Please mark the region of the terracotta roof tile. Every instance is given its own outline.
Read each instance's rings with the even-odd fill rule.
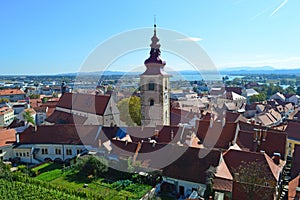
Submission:
[[[60,99],[57,105],[57,107],[61,107],[63,108],[76,110],[89,113],[93,113],[99,115],[103,115],[110,99],[110,96],[104,95],[93,95],[89,94],[71,93],[65,93]]]
[[[214,190],[225,191],[232,192],[233,185],[233,181],[231,180],[220,178],[216,177],[215,179],[214,177],[213,188]]]
[[[300,145],[295,145],[293,156],[292,166],[291,171],[291,177],[293,178],[300,174]]]
[[[4,90],[0,90],[0,96],[9,95],[16,95],[21,94],[25,95],[25,92],[19,89],[2,89]]]
[[[103,142],[115,136],[116,130],[112,127],[103,127],[95,125],[48,125],[38,126],[36,133],[33,127],[29,127],[20,134],[20,143],[23,144],[72,144],[76,145],[87,144],[94,145],[98,146],[99,142],[99,138]]]
[[[9,145],[10,144],[15,142],[16,140],[16,135],[15,137],[16,131],[13,129],[3,129],[5,130],[0,130],[0,147]]]
[[[300,187],[300,175],[297,176],[292,180],[289,182],[288,199],[289,200],[295,200],[296,198],[295,199],[296,195],[296,188],[299,187]]]
[[[256,138],[256,131],[253,130],[249,131],[240,130],[238,134],[237,140],[237,144],[243,149],[247,149],[254,152],[259,152],[262,150],[266,152],[266,154],[272,157],[275,152],[282,154],[281,155],[281,159],[284,159],[285,155],[286,145],[286,140],[287,136],[286,133],[272,130],[268,130],[265,134],[265,131],[262,131],[261,136],[258,130],[257,135],[259,141],[253,142]],[[262,129],[265,130],[266,128]]]
[[[259,162],[263,164],[266,168],[266,173],[270,173],[265,175],[270,175],[276,182],[278,181],[280,172],[281,171],[281,167],[277,166],[272,160],[269,156],[264,153],[250,152],[246,151],[242,151],[230,149],[231,150],[226,151],[223,156],[227,166],[231,173],[232,174],[233,174],[235,169],[236,169],[240,166],[244,165],[244,163],[255,162]]]
[[[291,139],[297,140],[300,141],[300,131],[299,133],[300,127],[300,123],[296,122],[289,121],[287,126],[286,131],[288,135],[288,138]]]
[[[240,95],[242,94],[242,88],[240,87],[225,87],[226,92],[234,92]]]
[[[202,149],[189,147],[177,160],[171,163],[167,166],[163,168],[163,172],[162,175],[168,177],[174,178],[176,179],[190,181],[192,182],[205,184],[206,182],[206,178],[207,174],[206,172],[211,166],[213,167],[217,167],[219,163],[221,154],[219,151],[213,150],[210,151],[206,149]],[[199,153],[202,151],[209,151],[207,155],[203,158],[199,158]],[[181,147],[176,147],[179,148]]]
[[[231,143],[234,139],[236,131],[236,123],[229,123],[231,122],[225,123],[225,127],[222,127],[222,122],[214,121],[212,125],[212,127],[210,127],[210,122],[206,121],[200,120],[197,129],[197,136],[202,142],[206,142],[206,145],[210,147],[220,148],[224,149],[228,149],[230,145],[229,143]]]
[[[59,110],[55,110],[46,120],[48,122],[56,124],[84,124],[84,123],[87,119],[87,117],[77,115],[60,111]]]

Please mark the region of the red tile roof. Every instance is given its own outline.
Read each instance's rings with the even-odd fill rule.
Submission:
[[[230,112],[226,112],[226,122],[237,122],[241,120],[246,120],[244,119],[243,119],[242,115],[238,113]]]
[[[76,110],[89,113],[93,113],[99,115],[103,115],[108,105],[109,99],[110,101],[110,96],[104,95],[81,94],[79,93],[65,93],[60,99],[57,105],[57,107]]]
[[[239,182],[234,181],[233,184],[232,199],[234,200],[238,200],[249,199],[249,194],[246,193],[244,188],[247,187],[247,184]],[[274,192],[273,188],[264,186],[260,186],[260,188],[256,188],[260,191],[255,192],[251,200],[260,200],[264,199],[269,200],[273,200],[275,199],[273,195],[271,194]]]
[[[214,150],[212,150],[195,148],[189,147],[177,160],[171,163],[167,166],[163,168],[163,172],[162,175],[167,177],[199,183],[205,184],[206,183],[207,171],[211,166],[216,168],[219,164],[221,152]],[[200,151],[208,153],[205,157],[201,158],[199,156]],[[176,147],[179,148],[181,147]]]
[[[295,145],[293,156],[292,166],[291,171],[291,177],[293,178],[300,174],[300,145]]]
[[[42,103],[43,102],[39,99],[30,99],[29,103],[30,101],[30,106],[33,107],[39,107]]]
[[[296,198],[295,199],[296,195],[296,188],[299,187],[300,189],[300,175],[297,175],[294,179],[289,182],[288,198],[288,200],[295,200]]]
[[[72,144],[76,145],[87,144],[94,145],[98,146],[99,142],[99,138],[103,142],[114,137],[117,129],[113,127],[103,127],[95,125],[48,125],[38,126],[36,133],[33,127],[29,127],[20,134],[20,143],[23,144]]]
[[[300,131],[299,133],[300,127],[300,123],[296,122],[289,121],[286,129],[287,134],[289,139],[297,140],[300,141]]]
[[[56,124],[84,124],[84,123],[87,119],[87,117],[77,115],[60,111],[59,110],[55,110],[46,120],[48,122]]]
[[[240,130],[238,134],[237,140],[237,144],[243,149],[246,149],[255,152],[265,151],[265,153],[271,157],[272,157],[275,152],[280,153],[281,155],[281,159],[285,160],[286,143],[287,134],[279,131],[269,130],[265,133],[265,131],[261,131],[261,136],[258,130],[257,132],[257,136],[258,140],[254,142],[256,138],[256,131],[252,130],[250,131],[244,130]],[[262,129],[266,131],[266,128]]]
[[[48,117],[54,112],[56,107],[58,103],[58,101],[47,101],[47,102],[41,105],[41,107],[48,107],[48,112],[47,110],[46,116]]]
[[[223,157],[232,175],[234,175],[234,170],[241,166],[245,165],[245,163],[254,162],[259,162],[264,166],[266,167],[266,176],[272,177],[273,180],[277,182],[278,181],[280,172],[282,168],[276,165],[273,161],[267,154],[263,153],[252,152],[242,151],[230,149],[224,153]]]
[[[11,95],[19,95],[20,94],[25,95],[25,92],[19,89],[2,89],[4,90],[0,90],[0,96]]]
[[[216,177],[218,178],[214,178],[213,184],[213,188],[214,190],[225,191],[232,192],[233,185],[233,181],[231,180],[220,178]]]
[[[211,147],[226,149],[228,149],[230,145],[230,143],[234,140],[236,131],[236,123],[229,123],[231,122],[225,123],[225,127],[222,127],[222,122],[214,121],[212,125],[212,127],[210,127],[210,122],[208,121],[200,120],[198,125],[197,128],[197,136],[201,141],[205,143],[206,146]]]
[[[180,123],[188,123],[192,118],[193,120],[194,114],[194,113],[183,110],[178,108],[171,108],[170,115],[170,124],[173,125],[178,125]],[[191,113],[193,114],[191,115],[190,113]]]
[[[234,92],[240,95],[242,94],[242,88],[240,87],[225,87],[226,92]]]
[[[0,130],[0,147],[5,146],[6,146],[15,142],[16,140],[16,135],[15,137],[16,131],[13,129],[3,129],[5,130]]]

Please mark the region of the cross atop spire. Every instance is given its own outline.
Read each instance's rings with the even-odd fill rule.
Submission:
[[[150,45],[151,49],[159,50],[160,46],[159,42],[158,44],[159,40],[159,39],[156,34],[156,17],[154,14],[154,34],[152,38],[151,39],[152,43]],[[159,53],[160,55],[160,50]]]

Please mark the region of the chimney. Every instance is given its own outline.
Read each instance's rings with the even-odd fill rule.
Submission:
[[[152,145],[153,149],[155,147],[156,143],[157,142],[153,142]]]
[[[222,119],[222,127],[224,127],[226,123],[226,118],[224,116]]]
[[[154,135],[157,139],[159,135],[159,129],[158,131],[155,127]]]
[[[267,134],[267,130],[265,129],[263,133],[263,137],[262,141],[266,141]]]
[[[174,133],[172,128],[171,133],[171,142],[174,138]]]
[[[258,134],[256,129],[255,132],[253,134],[253,142],[256,142],[258,138]]]
[[[213,124],[213,117],[211,115],[210,122],[210,128],[212,128]]]
[[[16,142],[19,143],[20,142],[19,137],[19,133],[16,133]]]
[[[262,129],[259,129],[259,135],[258,140],[261,141],[262,139]]]
[[[273,154],[273,158],[272,158],[274,163],[277,165],[279,165],[280,161],[281,154],[276,152]]]

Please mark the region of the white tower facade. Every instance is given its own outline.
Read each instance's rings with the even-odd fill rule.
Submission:
[[[158,37],[156,35],[156,25],[154,25],[154,34],[151,39],[152,43],[151,42],[150,58],[146,59],[144,63],[147,69],[144,73],[140,75],[141,104],[142,126],[170,125],[170,85],[169,81],[170,77],[164,70],[165,62],[160,57],[160,46]]]

